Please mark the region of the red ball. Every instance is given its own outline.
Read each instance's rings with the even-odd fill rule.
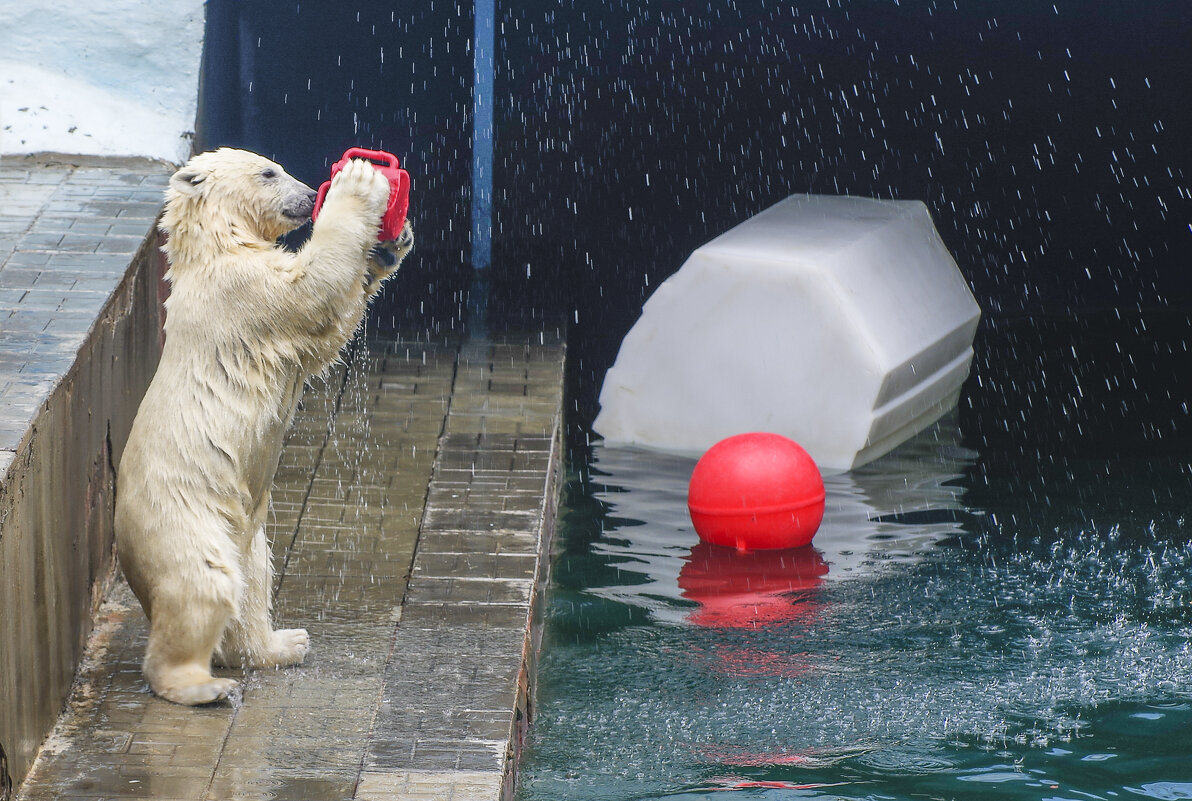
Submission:
[[[728,437],[710,448],[697,463],[689,483],[688,506],[693,524],[702,541],[743,550],[781,549],[805,546],[810,543],[823,518],[825,502],[824,484],[816,464],[803,448],[789,438],[769,433],[749,433]]]

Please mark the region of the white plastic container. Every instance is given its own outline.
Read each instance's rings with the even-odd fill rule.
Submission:
[[[623,341],[616,362],[606,375],[594,428],[607,442],[698,454],[725,437],[749,431],[768,431],[788,436],[806,448],[823,470],[847,470],[871,461],[927,427],[955,405],[973,357],[972,342],[981,311],[921,202],[796,194],[771,207],[696,250],[679,271],[662,284],[644,306],[642,316]]]

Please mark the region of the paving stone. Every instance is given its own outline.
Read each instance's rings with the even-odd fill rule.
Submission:
[[[424,799],[428,801],[486,801],[501,797],[503,774],[498,770],[473,772],[465,771],[407,771],[385,772],[368,770],[361,775],[356,797],[360,801],[389,801],[396,798],[413,800]]]

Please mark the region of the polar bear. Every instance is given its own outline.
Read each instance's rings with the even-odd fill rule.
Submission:
[[[270,618],[272,570],[264,527],[283,438],[307,379],[331,365],[360,324],[367,302],[414,245],[409,223],[381,261],[372,253],[389,191],[387,180],[366,161],[352,161],[334,178],[308,242],[297,253],[282,248],[276,239],[310,219],[315,193],[276,164],[254,153],[226,148],[196,156],[170,178],[162,220],[171,286],[161,361],[137,412],[118,470],[115,520],[118,557],[126,578],[149,618],[149,638],[142,670],[155,694],[179,704],[198,705],[225,699],[238,682],[211,675],[212,659],[228,667],[286,666],[301,663],[310,643],[305,629],[273,629]]]

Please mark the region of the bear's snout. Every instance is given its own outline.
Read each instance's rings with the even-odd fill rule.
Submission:
[[[313,211],[317,193],[308,187],[302,184],[301,189],[291,194],[284,205],[283,212],[286,216],[293,219],[306,220],[310,218]]]

